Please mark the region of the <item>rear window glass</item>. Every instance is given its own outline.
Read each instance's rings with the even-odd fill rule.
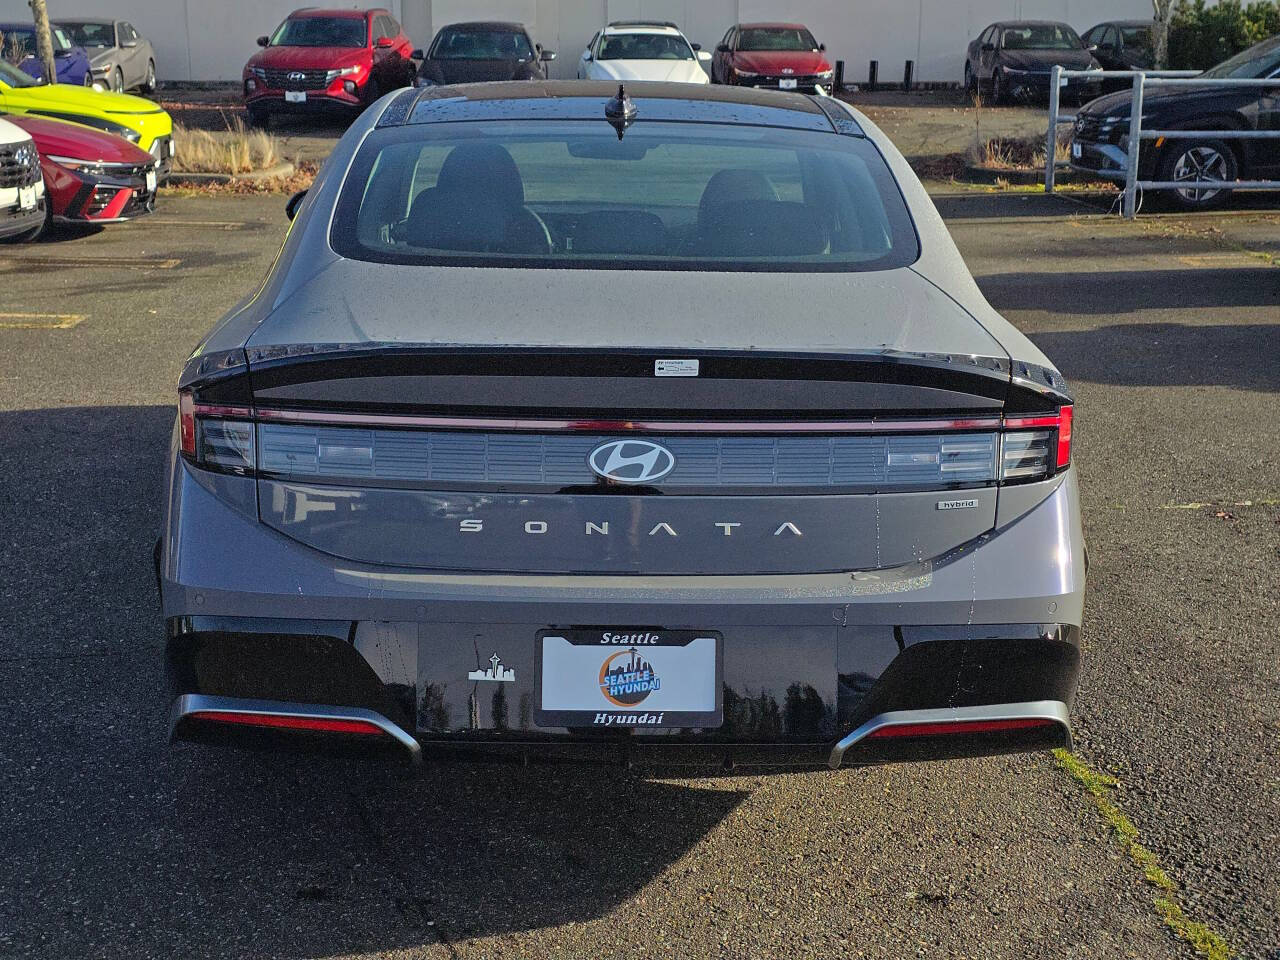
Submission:
[[[574,268],[749,270],[873,270],[908,265],[918,257],[918,241],[897,185],[874,145],[860,138],[765,127],[656,122],[632,126],[622,141],[604,120],[419,124],[373,132],[356,156],[335,210],[330,242],[340,255],[377,262]]]

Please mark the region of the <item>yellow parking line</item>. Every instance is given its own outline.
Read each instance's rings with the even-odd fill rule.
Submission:
[[[83,257],[48,255],[0,255],[0,263],[9,264],[67,267],[100,267],[108,269],[133,268],[171,269],[181,264],[181,259],[173,258],[131,257]]]
[[[0,329],[68,329],[76,326],[87,319],[87,315],[73,314],[25,313],[0,312]]]

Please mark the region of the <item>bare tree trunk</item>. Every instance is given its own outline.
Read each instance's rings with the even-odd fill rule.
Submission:
[[[1153,66],[1157,69],[1167,69],[1169,24],[1175,0],[1152,0],[1154,19],[1154,24],[1152,32],[1153,48]]]
[[[45,0],[29,0],[29,4],[32,10],[38,56],[42,63],[46,82],[52,84],[57,82],[56,73],[56,64],[52,44],[49,20]]]

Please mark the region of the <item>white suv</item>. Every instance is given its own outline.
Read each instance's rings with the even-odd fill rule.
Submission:
[[[15,125],[0,118],[0,238],[13,238],[26,239],[29,234],[34,235],[43,225],[45,218],[45,190],[41,172],[38,152],[30,136]]]
[[[658,81],[708,84],[711,79],[701,63],[711,61],[711,54],[701,50],[700,45],[690,43],[673,22],[615,21],[597,33],[592,39],[580,59],[577,75],[579,79],[629,81]]]

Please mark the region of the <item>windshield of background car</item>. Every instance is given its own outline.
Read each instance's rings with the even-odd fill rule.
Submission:
[[[28,57],[36,56],[36,43],[33,29],[0,29],[3,38],[1,51],[4,58],[11,63],[17,63]],[[51,29],[51,45],[55,53],[66,51],[72,46],[69,36],[61,29],[56,27]]]
[[[742,30],[737,49],[744,51],[817,51],[818,44],[809,31],[803,28],[750,28]]]
[[[498,30],[446,30],[441,34],[429,56],[433,59],[456,60],[531,60],[534,54],[524,33]]]
[[[1143,26],[1137,27],[1122,27],[1120,31],[1124,47],[1132,49],[1140,49],[1147,48],[1151,42],[1151,28]]]
[[[660,34],[637,34],[606,35],[600,46],[599,60],[694,60],[694,54],[690,46],[683,37]]]
[[[335,211],[329,241],[339,255],[376,262],[443,265],[615,269],[798,271],[858,271],[907,266],[919,256],[918,239],[897,184],[875,146],[859,137],[770,127],[705,123],[637,122],[621,140],[606,121],[543,121],[413,124],[373,132],[353,160]]]
[[[1082,49],[1082,43],[1076,33],[1067,26],[1058,24],[1041,24],[1004,28],[1002,35],[1002,48],[1008,50],[1053,50]]]
[[[32,87],[40,85],[40,82],[0,58],[0,83],[12,87]]]
[[[1253,46],[1204,72],[1202,76],[1207,78],[1226,79],[1266,79],[1280,69],[1280,34]]]
[[[271,46],[320,47],[365,47],[368,40],[365,18],[339,17],[298,17],[284,21],[271,39]]]
[[[115,46],[114,28],[111,24],[103,23],[67,23],[63,25],[70,35],[76,45],[93,48],[109,48]]]

